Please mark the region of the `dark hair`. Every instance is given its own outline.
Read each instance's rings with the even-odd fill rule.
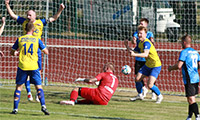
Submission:
[[[147,34],[147,28],[141,25],[138,26],[138,31],[144,30]]]
[[[28,22],[26,25],[26,29],[25,27],[26,32],[30,32],[33,28],[34,30],[34,26],[32,22]]]
[[[141,17],[140,22],[144,21],[148,24],[149,24],[149,20],[146,18],[142,18]]]

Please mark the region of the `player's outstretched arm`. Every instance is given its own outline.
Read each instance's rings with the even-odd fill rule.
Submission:
[[[5,25],[5,17],[2,17],[2,25],[0,29],[0,37],[3,32]]]
[[[9,0],[5,0],[5,4],[9,14],[13,19],[17,20],[17,18],[18,16],[14,13],[10,7],[9,2],[11,1]]]
[[[58,11],[54,16],[49,18],[49,22],[52,22],[58,19],[58,18],[62,12],[64,10],[65,6],[62,2],[60,5],[60,7]]]
[[[178,63],[174,64],[176,65],[170,66],[168,67],[168,71],[171,72],[173,70],[181,69],[183,64],[185,63],[182,61],[178,61]]]
[[[76,82],[83,82],[92,83],[97,81],[97,78],[93,78],[89,79],[85,78],[79,78],[74,81]]]

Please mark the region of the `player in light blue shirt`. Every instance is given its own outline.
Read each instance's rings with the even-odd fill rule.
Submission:
[[[198,104],[196,103],[195,96],[196,95],[198,94],[199,78],[198,69],[200,65],[200,56],[198,52],[192,48],[191,47],[191,42],[192,40],[190,36],[188,35],[186,35],[182,37],[182,39],[181,43],[184,50],[182,50],[180,54],[178,63],[174,64],[176,65],[170,66],[168,68],[169,72],[173,70],[181,69],[182,67],[182,72],[183,80],[185,87],[185,91],[187,99],[187,100],[189,104],[188,116],[186,120],[191,120],[193,113],[195,114],[196,120],[200,120],[199,110],[198,108]]]

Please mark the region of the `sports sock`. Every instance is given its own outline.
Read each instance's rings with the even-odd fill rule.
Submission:
[[[135,82],[136,84],[136,88],[138,93],[140,94],[144,91],[142,89],[143,85],[142,82]]]
[[[189,108],[188,111],[189,109],[188,113],[188,117],[191,118],[192,118],[193,112],[193,104],[191,104],[190,106],[189,104]]]
[[[145,85],[143,80],[141,80],[141,82],[144,88]]]
[[[27,80],[25,83],[25,85],[27,93],[30,93],[31,92],[30,85],[30,80]]]
[[[15,90],[14,95],[14,109],[18,109],[18,105],[20,101],[21,91],[17,90]]]
[[[196,118],[198,114],[199,116],[198,104],[196,102],[190,105],[191,106],[191,110],[194,110],[192,111],[195,115]]]
[[[159,88],[155,85],[154,84],[152,88],[149,88],[158,96],[161,94]]]
[[[43,89],[42,90],[41,88],[37,90],[37,93],[39,94],[37,94],[41,104],[41,106],[44,106],[45,104],[45,99]]]
[[[78,92],[74,90],[71,92],[70,99],[71,101],[75,102],[77,100],[78,96]]]

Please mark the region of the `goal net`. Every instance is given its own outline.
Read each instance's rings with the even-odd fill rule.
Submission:
[[[132,40],[132,35],[136,30],[139,23],[139,19],[144,17],[149,19],[149,24],[148,29],[154,34],[155,46],[162,63],[162,69],[156,82],[156,85],[163,91],[170,94],[184,94],[184,86],[180,69],[169,73],[167,67],[176,63],[182,48],[180,42],[180,37],[186,33],[191,34],[193,41],[192,47],[200,52],[200,0],[31,0],[14,0],[10,2],[11,9],[18,15],[26,18],[26,11],[32,9],[36,11],[38,19],[51,17],[57,12],[61,3],[64,3],[66,7],[57,20],[47,25],[43,31],[42,40],[47,46],[49,50],[49,55],[43,57],[43,64],[42,77],[44,85],[62,85],[75,86],[78,84],[73,82],[77,77],[90,78],[95,76],[102,71],[103,65],[107,62],[113,62],[115,66],[115,70],[114,74],[118,77],[120,89],[135,88],[134,76],[135,78],[134,69],[135,59],[129,55],[124,46],[123,41],[125,39]],[[4,0],[0,1],[0,17],[6,16],[6,25],[3,33],[0,37],[0,49],[6,56],[1,57],[0,68],[0,85],[14,85],[18,61],[18,57],[11,56],[9,52],[17,37],[23,34],[21,25],[11,18],[7,12],[4,2]],[[129,75],[123,75],[121,72],[121,67],[125,65],[131,66],[133,72]],[[82,83],[81,83],[78,85],[87,85]]]

